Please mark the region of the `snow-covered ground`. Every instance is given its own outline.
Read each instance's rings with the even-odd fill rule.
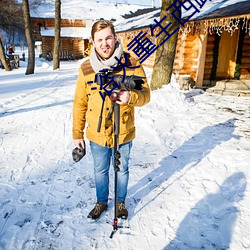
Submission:
[[[152,92],[151,101],[148,105],[136,109],[137,138],[134,140],[130,164],[130,177],[127,200],[129,229],[123,228],[119,229],[113,239],[109,238],[112,228],[114,214],[113,207],[113,172],[111,168],[110,198],[109,209],[98,222],[91,223],[85,218],[95,203],[95,192],[93,176],[93,165],[88,143],[87,154],[79,163],[73,163],[71,155],[73,145],[71,137],[72,105],[76,78],[81,61],[61,62],[61,69],[53,72],[51,63],[37,58],[35,74],[25,76],[25,63],[21,61],[21,67],[8,72],[0,69],[0,249],[7,250],[30,249],[84,250],[95,249],[158,250],[183,249],[229,249],[233,250],[250,249],[250,193],[249,189],[250,177],[250,99],[207,94],[199,90],[179,91],[173,79],[171,84]],[[147,69],[149,79],[152,72]]]

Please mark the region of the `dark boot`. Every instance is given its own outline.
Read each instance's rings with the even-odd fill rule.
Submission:
[[[128,215],[128,211],[127,210],[124,202],[118,202],[117,205],[117,209],[118,207],[117,212],[117,217],[120,218],[127,219]]]
[[[101,213],[102,214],[106,209],[107,211],[108,205],[104,204],[100,202],[97,202],[95,206],[90,212],[88,216],[88,218],[90,218],[94,220],[100,217]]]

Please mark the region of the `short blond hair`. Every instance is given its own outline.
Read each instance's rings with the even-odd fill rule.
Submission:
[[[99,31],[108,27],[110,28],[114,36],[115,36],[115,31],[114,26],[110,21],[106,20],[100,20],[98,21],[93,24],[91,32],[91,37],[93,41],[94,39],[94,34]]]

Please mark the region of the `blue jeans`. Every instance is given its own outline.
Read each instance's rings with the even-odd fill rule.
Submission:
[[[114,160],[113,156],[114,154],[114,148],[110,148],[101,146],[95,143],[90,141],[90,145],[91,151],[93,157],[94,165],[94,170],[96,190],[97,202],[101,202],[105,204],[109,203],[108,202],[109,190],[109,172],[111,160],[113,164]],[[119,145],[119,151],[121,155],[120,161],[121,163],[119,166],[120,170],[118,173],[118,187],[117,200],[124,203],[127,193],[127,189],[129,176],[128,163],[130,155],[130,151],[132,146],[132,141]]]

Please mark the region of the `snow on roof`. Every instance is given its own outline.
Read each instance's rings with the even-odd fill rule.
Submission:
[[[134,18],[123,19],[117,20],[114,24],[116,32],[120,32],[135,29],[137,29],[150,26],[152,24],[154,24],[154,19],[159,20],[160,14],[160,9],[157,9],[153,11],[142,15],[133,17]]]
[[[200,12],[195,14],[190,20],[197,20],[215,18],[222,17],[231,16],[250,13],[250,1],[248,0],[205,0],[206,3],[204,5],[201,9]],[[183,10],[182,13],[182,18],[186,18],[190,16],[194,11],[195,10],[191,8],[189,11]],[[230,7],[231,11],[229,12],[224,10],[228,10]],[[218,13],[215,16],[214,13]]]
[[[77,27],[62,27],[61,30],[61,37],[75,37],[85,39],[89,39],[91,36],[91,28]],[[45,28],[47,29],[41,28],[41,32],[40,30],[42,36],[49,36],[53,37],[54,35],[54,28]]]
[[[203,7],[201,8],[199,12],[192,16],[189,20],[194,20],[209,19],[218,17],[222,17],[238,15],[245,14],[250,14],[250,0],[203,0],[205,3]],[[160,20],[160,7],[154,11],[144,14],[138,16],[130,15],[133,17],[122,20],[121,19],[114,22],[116,32],[120,32],[124,31],[137,29],[150,26],[150,24],[155,24],[154,19],[158,21]],[[185,19],[189,17],[195,11],[191,7],[188,11],[182,8],[182,18]],[[185,6],[189,7],[188,5]]]
[[[99,2],[108,2],[106,1],[113,3],[119,3],[134,4],[141,5],[146,6],[144,5],[151,6],[155,6],[160,7],[162,3],[162,0],[96,0]]]
[[[137,10],[140,9],[150,8],[150,6],[135,5],[129,4],[119,4],[104,2],[99,2],[88,0],[83,1],[81,0],[61,0],[62,4],[61,5],[61,19],[67,19],[76,20],[74,19],[83,20],[95,20],[103,18],[108,20],[121,18],[122,15],[128,14]],[[50,18],[54,18],[55,16],[54,9],[55,11],[55,5],[52,1],[48,1],[41,5],[36,9],[30,9],[31,17]]]

